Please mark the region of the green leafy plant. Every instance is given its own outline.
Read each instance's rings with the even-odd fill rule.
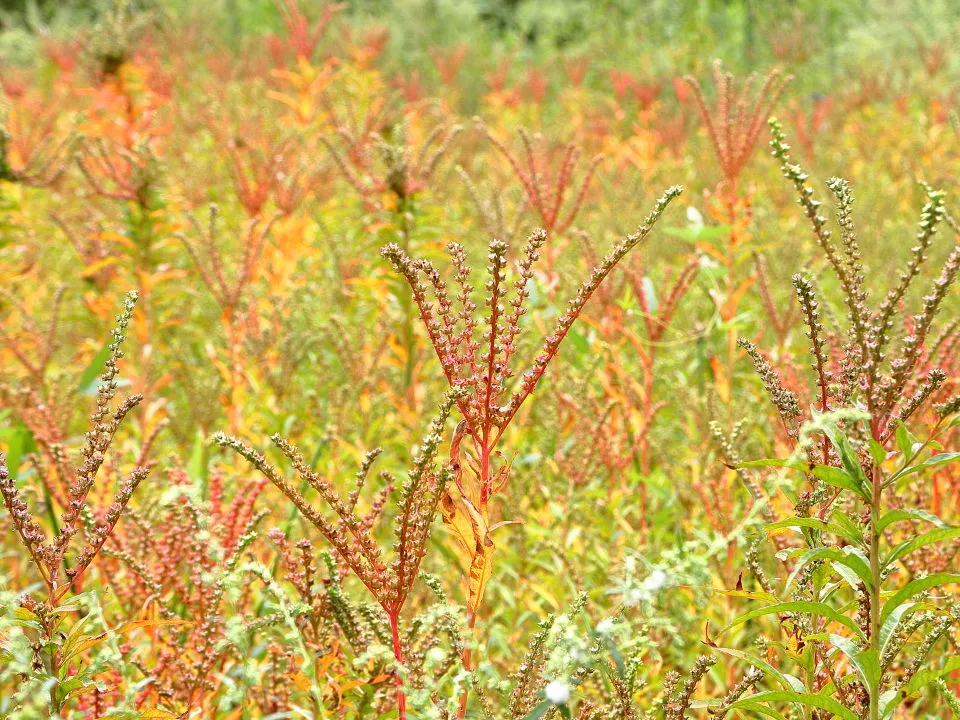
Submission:
[[[775,616],[784,634],[767,644],[782,659],[778,665],[730,648],[721,651],[764,671],[773,688],[739,699],[726,709],[774,712],[786,704],[802,709],[804,718],[840,717],[849,720],[886,718],[925,685],[954,669],[956,663],[938,662],[926,668],[929,653],[957,619],[956,598],[948,588],[960,583],[958,573],[926,573],[909,563],[910,555],[960,537],[960,532],[923,508],[912,508],[904,494],[912,482],[960,458],[958,453],[943,452],[938,442],[956,423],[957,400],[938,405],[931,429],[916,435],[905,423],[916,420],[946,376],[942,369],[923,370],[931,359],[924,344],[947,291],[960,269],[960,244],[954,247],[916,316],[909,318],[891,361],[883,362],[894,339],[894,314],[923,263],[945,212],[943,193],[925,186],[927,202],[922,210],[916,245],[899,282],[875,309],[869,309],[863,261],[852,218],[853,196],[848,182],[834,178],[827,183],[836,198],[840,243],[838,247],[802,170],[792,162],[779,124],[773,119],[773,153],[796,188],[815,235],[839,283],[850,323],[841,347],[828,347],[844,334],[827,332],[822,324],[819,295],[808,276],[794,275],[793,283],[807,327],[815,390],[807,416],[798,398],[756,346],[742,338],[741,343],[753,360],[795,450],[791,459],[735,463],[738,471],[749,476],[757,467],[778,466],[803,473],[809,486],[795,496],[794,515],[765,525],[767,533],[778,536],[789,530],[794,537],[776,553],[788,574],[783,582],[768,579],[754,555],[750,565],[760,589],[746,595],[760,606],[738,617],[721,632],[764,616]]]

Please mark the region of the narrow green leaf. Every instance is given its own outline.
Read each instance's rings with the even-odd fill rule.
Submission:
[[[952,673],[960,669],[960,657],[956,656],[948,658],[940,668],[928,668],[920,671],[911,679],[906,688],[907,694],[913,694],[936,679]]]
[[[907,510],[894,510],[889,512],[881,518],[877,525],[878,531],[882,531],[894,523],[906,520],[918,520],[930,523],[941,528],[951,527],[935,515],[926,511],[917,509],[909,509]]]
[[[802,682],[798,678],[783,672],[761,658],[736,649],[720,647],[717,647],[716,650],[731,657],[738,659],[763,671],[766,677],[775,679],[778,682],[787,690],[792,690],[798,692],[803,692],[805,688]]]
[[[865,490],[869,487],[869,482],[860,463],[856,452],[846,435],[841,432],[834,422],[828,420],[821,415],[818,428],[828,437],[841,459],[843,466],[847,473],[859,487]]]
[[[729,710],[738,709],[758,703],[794,703],[809,707],[819,708],[832,713],[843,720],[858,720],[858,716],[832,698],[809,693],[803,693],[787,691],[766,691],[746,697],[730,705]]]
[[[960,528],[943,528],[927,532],[897,546],[888,556],[884,562],[884,566],[888,566],[903,557],[921,548],[951,540],[960,538]]]
[[[930,588],[940,585],[956,584],[960,583],[960,574],[941,573],[914,580],[892,596],[884,605],[881,615],[881,624],[903,603],[918,593]]]
[[[752,610],[738,617],[720,631],[720,636],[732,628],[749,621],[767,615],[785,613],[808,613],[822,617],[845,626],[862,638],[862,632],[855,622],[832,607],[824,603],[807,601],[790,601]]]
[[[103,347],[92,360],[84,371],[80,378],[78,385],[78,390],[80,394],[86,395],[93,394],[96,390],[96,383],[98,378],[104,370],[105,364],[110,355],[109,344]]]
[[[813,475],[817,477],[825,483],[832,486],[848,490],[857,494],[866,500],[870,500],[870,494],[867,488],[861,479],[856,476],[852,476],[847,470],[830,466],[821,465],[817,465],[811,471]]]
[[[950,657],[940,668],[920,670],[900,693],[890,689],[881,696],[881,712],[884,717],[892,716],[893,712],[899,704],[909,696],[913,695],[936,679],[960,669],[960,657]]]
[[[898,448],[905,459],[909,458],[913,452],[913,446],[916,441],[910,434],[906,427],[902,422],[898,421],[895,433],[895,437]]]
[[[777,459],[764,459],[739,463],[735,467],[740,468],[779,467],[814,475],[827,484],[852,491],[865,498],[870,498],[867,491],[866,480],[861,468],[859,475],[851,474],[848,469],[814,464],[794,458],[785,460]]]
[[[768,706],[757,703],[752,703],[748,701],[754,696],[749,696],[743,699],[739,709],[755,715],[761,715],[779,720],[788,720],[785,716]]]
[[[543,717],[554,705],[549,701],[545,700],[538,705],[529,713],[525,716],[524,720],[538,720]]]
[[[885,462],[887,454],[885,449],[875,440],[871,438],[868,446],[871,457],[878,466],[882,465]]]
[[[873,648],[861,649],[847,637],[832,634],[829,636],[832,644],[847,656],[858,673],[865,687],[872,693],[876,692],[879,686],[881,673],[877,651]]]
[[[788,590],[795,579],[807,564],[815,560],[832,560],[851,569],[860,580],[869,588],[872,584],[872,578],[869,566],[864,557],[853,552],[830,547],[826,548],[816,548],[805,553],[796,564],[785,586]],[[855,590],[857,583],[852,583]]]
[[[816,518],[794,517],[768,524],[765,528],[767,532],[785,528],[807,528],[829,533],[845,539],[854,544],[862,544],[863,540],[861,535],[837,524],[821,520]]]
[[[880,642],[881,656],[885,653],[889,641],[905,614],[913,608],[917,604],[913,603],[903,603],[892,612],[882,624],[880,629],[879,638]]]
[[[933,455],[921,462],[903,469],[898,472],[890,479],[890,483],[894,483],[899,481],[908,476],[936,467],[954,462],[960,460],[960,452],[942,452]]]

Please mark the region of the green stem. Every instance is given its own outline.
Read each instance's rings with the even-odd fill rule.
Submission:
[[[402,340],[407,353],[404,380],[404,390],[409,390],[413,382],[413,374],[415,363],[415,343],[413,294],[412,289],[403,283],[400,290],[400,299],[403,317],[403,336]],[[407,199],[399,199],[396,213],[400,228],[400,245],[405,253],[409,253],[411,241],[412,228],[408,212],[409,208]]]

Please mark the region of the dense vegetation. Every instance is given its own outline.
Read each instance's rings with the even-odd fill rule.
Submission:
[[[960,324],[955,284],[960,268],[959,12],[948,2],[594,2],[525,0],[361,2],[155,0],[151,2],[11,3],[0,17],[0,604],[0,718],[540,718],[862,720],[960,717]]]

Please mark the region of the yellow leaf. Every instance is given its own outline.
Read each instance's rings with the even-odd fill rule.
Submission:
[[[64,659],[69,659],[80,655],[86,650],[91,648],[103,641],[106,637],[108,633],[102,633],[98,635],[87,639],[81,642],[69,651],[69,655]]]
[[[492,558],[495,547],[490,535],[487,521],[470,500],[458,493],[456,498],[448,491],[441,500],[441,510],[443,522],[450,527],[468,564],[468,611],[474,614],[478,611],[488,582],[492,574],[493,565]]]
[[[729,403],[730,399],[730,386],[724,366],[718,357],[715,356],[710,358],[709,363],[714,375],[717,391],[724,403]]]
[[[157,708],[146,708],[138,711],[138,717],[142,720],[165,720],[171,718],[180,718],[181,716],[171,712]]]
[[[118,634],[124,634],[139,629],[152,629],[163,626],[191,626],[191,622],[179,620],[138,620],[125,623],[116,628],[115,632]],[[151,632],[147,634],[153,639],[155,639],[155,634]]]
[[[298,672],[291,676],[294,683],[301,691],[307,692],[312,688],[312,684],[308,677],[302,672]]]
[[[81,278],[90,278],[104,268],[117,264],[118,260],[117,256],[112,256],[97,261],[87,265],[80,275]]]
[[[132,248],[136,247],[132,240],[128,237],[119,233],[105,230],[91,235],[92,238],[122,245]]]

